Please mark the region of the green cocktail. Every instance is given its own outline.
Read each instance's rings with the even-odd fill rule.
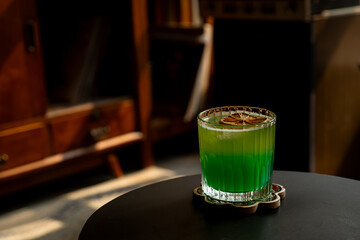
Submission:
[[[198,119],[199,144],[202,174],[202,189],[206,196],[222,201],[239,202],[255,200],[265,198],[269,195],[271,190],[275,140],[275,127],[276,117],[274,113],[265,109],[250,107],[221,107],[207,110],[199,114]]]

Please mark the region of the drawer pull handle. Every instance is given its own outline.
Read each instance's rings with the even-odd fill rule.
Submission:
[[[25,42],[27,51],[31,53],[34,53],[36,49],[36,36],[35,25],[35,21],[31,20],[27,20],[25,24],[25,35],[24,33],[25,38]]]
[[[104,126],[100,127],[94,128],[90,130],[90,135],[92,136],[93,140],[98,141],[102,140],[103,139],[107,138],[110,132],[110,127],[108,126]]]
[[[10,157],[6,154],[1,154],[0,159],[0,166],[5,165],[7,162],[9,158]]]

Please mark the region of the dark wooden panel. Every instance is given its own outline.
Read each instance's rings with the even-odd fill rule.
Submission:
[[[360,47],[359,43],[360,35],[360,16],[345,16],[334,18],[318,20],[315,24],[316,42],[316,54],[318,58],[316,69],[317,74],[316,95],[315,150],[315,157],[314,170],[319,173],[341,176],[351,178],[360,179],[360,165],[359,160],[360,152],[359,148],[360,138],[360,69],[358,65],[360,58]]]
[[[151,81],[151,72],[149,58],[149,44],[147,14],[147,0],[131,0],[131,6],[132,14],[133,42],[134,58],[133,63],[134,75],[134,79],[136,83],[138,108],[140,109],[139,114],[140,129],[144,135],[144,140],[142,146],[142,166],[149,166],[154,164],[152,149],[152,145],[150,133],[150,128],[149,124],[152,110]]]
[[[39,116],[45,113],[46,108],[45,97],[45,91],[43,75],[42,60],[38,35],[38,24],[34,1],[12,0],[14,1],[1,1],[0,6],[0,44],[1,48],[0,55],[0,124],[23,119],[30,117]],[[34,45],[31,49],[30,45]]]
[[[92,144],[97,141],[114,137],[118,135],[136,130],[135,109],[134,102],[130,99],[123,99],[110,102],[96,106],[90,103],[71,108],[65,109],[61,111],[54,112],[49,114],[49,127],[51,131],[53,143],[53,149],[54,153],[66,152],[67,151]]]
[[[48,134],[46,126],[44,122],[37,122],[30,124],[26,125],[1,131],[0,134],[0,153],[4,159],[2,159],[2,163],[0,167],[0,171],[2,171],[44,158],[49,155],[49,147]]]

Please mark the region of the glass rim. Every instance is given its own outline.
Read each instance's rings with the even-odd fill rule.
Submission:
[[[200,112],[197,116],[198,121],[200,121],[205,124],[210,125],[211,127],[227,129],[244,129],[257,127],[261,126],[265,126],[269,124],[273,124],[277,122],[276,121],[277,117],[275,113],[267,109],[259,107],[245,106],[222,106],[218,107],[215,107],[204,110]],[[268,121],[255,124],[243,125],[229,125],[217,123],[211,123],[201,118],[201,116],[205,114],[207,112],[213,111],[214,112],[221,112],[220,109],[222,109],[228,112],[229,112],[233,111],[229,109],[233,109],[234,114],[237,110],[241,110],[247,112],[253,112],[251,111],[247,111],[247,109],[255,109],[264,111],[268,114],[263,114],[271,118],[270,119],[269,121]],[[260,113],[258,114],[262,114],[264,113]]]

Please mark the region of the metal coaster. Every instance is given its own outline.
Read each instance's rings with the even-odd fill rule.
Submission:
[[[201,186],[194,189],[193,192],[194,199],[197,203],[201,204],[205,203],[218,208],[225,208],[230,207],[241,213],[248,214],[252,214],[256,212],[258,208],[267,209],[275,209],[280,207],[280,200],[285,198],[286,190],[282,185],[273,183],[272,186],[272,190],[270,195],[267,199],[263,200],[256,201],[242,202],[228,202],[220,201],[204,195]]]

